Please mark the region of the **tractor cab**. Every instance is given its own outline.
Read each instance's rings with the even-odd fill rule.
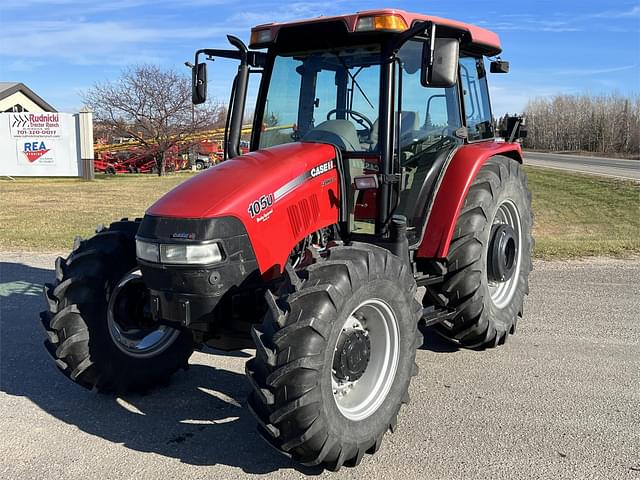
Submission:
[[[316,20],[256,26],[252,31],[250,47],[267,51],[247,50],[237,38],[229,38],[239,51],[198,50],[194,72],[194,102],[203,102],[206,83],[205,63],[199,63],[200,53],[211,59],[217,56],[238,57],[241,61],[232,94],[226,152],[237,152],[240,120],[243,116],[248,72],[262,75],[252,131],[251,150],[259,150],[295,142],[327,143],[337,148],[345,179],[345,231],[356,238],[360,235],[385,235],[392,214],[406,216],[409,245],[418,244],[423,236],[429,201],[443,166],[460,144],[493,139],[494,132],[483,56],[499,54],[500,46],[497,37],[489,31],[442,19],[393,10],[379,10],[338,17],[322,17]],[[499,61],[492,64],[492,71],[496,71],[508,64]]]

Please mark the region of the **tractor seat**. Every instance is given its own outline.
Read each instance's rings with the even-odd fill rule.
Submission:
[[[419,113],[414,111],[401,111],[401,126],[400,137],[402,139],[409,133],[420,129],[419,117]],[[371,132],[370,140],[372,145],[377,145],[379,137],[379,119],[376,119],[373,124],[373,128]]]
[[[302,137],[302,141],[325,143],[331,144],[342,150],[349,151],[357,151],[361,149],[360,144],[355,126],[349,120],[339,119],[324,121],[310,130]]]

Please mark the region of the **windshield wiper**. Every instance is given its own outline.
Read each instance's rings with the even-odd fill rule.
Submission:
[[[345,69],[352,81],[352,84],[356,86],[372,109],[376,109],[375,108],[372,103],[367,96],[358,83],[355,77],[351,72],[343,58],[336,52],[332,52],[338,59],[342,65]]]

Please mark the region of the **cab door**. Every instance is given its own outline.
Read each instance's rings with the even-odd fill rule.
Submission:
[[[421,65],[424,40],[412,39],[405,43],[398,53],[401,68],[397,69],[401,79],[397,94],[401,111],[396,111],[397,132],[396,147],[402,177],[400,195],[396,212],[407,217],[409,241],[410,245],[419,243],[426,218],[429,200],[431,199],[438,177],[447,159],[463,141],[460,137],[462,123],[458,87],[440,88],[424,87],[421,82]]]

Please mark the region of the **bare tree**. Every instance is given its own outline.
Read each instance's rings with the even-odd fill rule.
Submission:
[[[116,135],[132,137],[150,150],[155,158],[158,174],[163,175],[165,171],[167,155],[172,148],[186,139],[190,135],[215,123],[220,113],[221,106],[200,106],[196,108],[191,101],[191,86],[190,79],[172,70],[164,70],[154,65],[138,65],[123,71],[122,76],[116,81],[96,84],[83,95],[84,102],[93,109],[95,118],[102,126],[110,128],[112,133]]]
[[[551,98],[535,99],[529,102],[525,112],[530,133],[525,140],[525,146],[531,148],[556,151],[584,151],[611,154],[640,155],[640,96],[625,97],[614,93],[606,96],[578,95],[558,95]]]

